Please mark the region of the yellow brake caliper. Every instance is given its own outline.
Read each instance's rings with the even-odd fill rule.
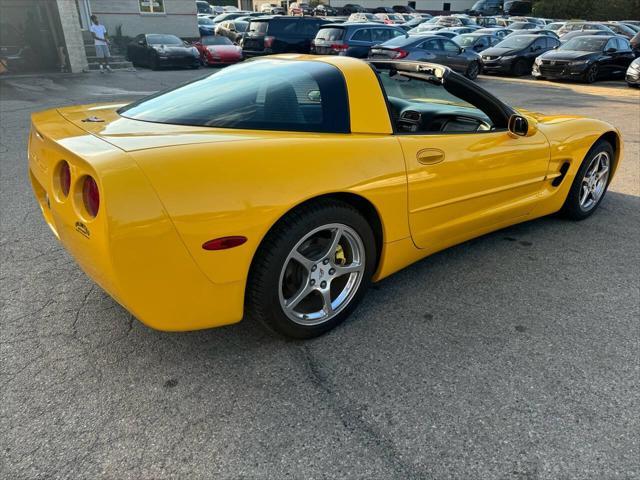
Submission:
[[[344,266],[346,263],[346,257],[342,246],[338,245],[335,256],[335,262],[337,265]]]

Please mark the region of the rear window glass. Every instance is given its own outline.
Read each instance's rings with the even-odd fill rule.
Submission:
[[[136,102],[119,110],[123,117],[144,121],[173,124],[226,128],[337,133],[346,133],[350,132],[348,102],[344,78],[338,68],[319,62],[264,59],[232,66],[207,77]]]
[[[270,20],[268,30],[269,35],[279,35],[296,36],[309,37],[313,38],[317,33],[320,25],[318,21],[314,20],[298,19],[276,19]]]
[[[202,44],[206,46],[217,45],[232,45],[232,42],[227,37],[221,36],[206,36],[202,38]]]
[[[173,35],[149,34],[151,35],[147,35],[147,43],[154,45],[182,45],[185,43],[181,39]]]
[[[251,21],[249,24],[248,32],[253,33],[258,33],[263,34],[267,32],[268,25],[268,21]]]
[[[315,38],[319,40],[332,41],[336,41],[341,40],[344,36],[344,28],[336,28],[333,27],[329,28],[320,28]]]

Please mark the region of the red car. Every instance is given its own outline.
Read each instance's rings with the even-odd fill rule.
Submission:
[[[193,44],[199,51],[201,60],[204,65],[225,65],[237,63],[242,60],[242,48],[233,44],[227,37],[221,36],[203,36],[199,42]]]

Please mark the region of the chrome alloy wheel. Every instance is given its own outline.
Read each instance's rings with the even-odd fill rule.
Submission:
[[[608,182],[610,170],[610,158],[608,152],[600,152],[592,159],[590,164],[586,171],[582,181],[579,199],[580,208],[584,211],[589,211],[598,203],[605,191]]]
[[[317,228],[307,234],[295,245],[284,262],[279,279],[279,298],[281,307],[288,318],[300,325],[311,326],[323,323],[334,317],[348,305],[355,295],[363,279],[365,268],[365,249],[359,234],[351,227],[338,223],[332,223]]]

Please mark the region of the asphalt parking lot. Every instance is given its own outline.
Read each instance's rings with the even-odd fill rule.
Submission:
[[[59,105],[133,99],[207,73],[203,71],[143,71],[5,80],[0,82],[0,295],[1,327],[0,478],[147,479],[176,478],[261,479],[624,479],[640,478],[640,325],[640,92],[618,81],[584,85],[482,77],[478,82],[509,103],[535,111],[590,115],[621,127],[626,145],[626,157],[599,211],[585,222],[574,223],[551,217],[515,226],[443,251],[375,285],[350,321],[321,338],[306,342],[288,341],[265,332],[260,326],[247,322],[215,330],[175,334],[152,331],[135,320],[82,273],[44,224],[27,178],[26,147],[30,113]]]

